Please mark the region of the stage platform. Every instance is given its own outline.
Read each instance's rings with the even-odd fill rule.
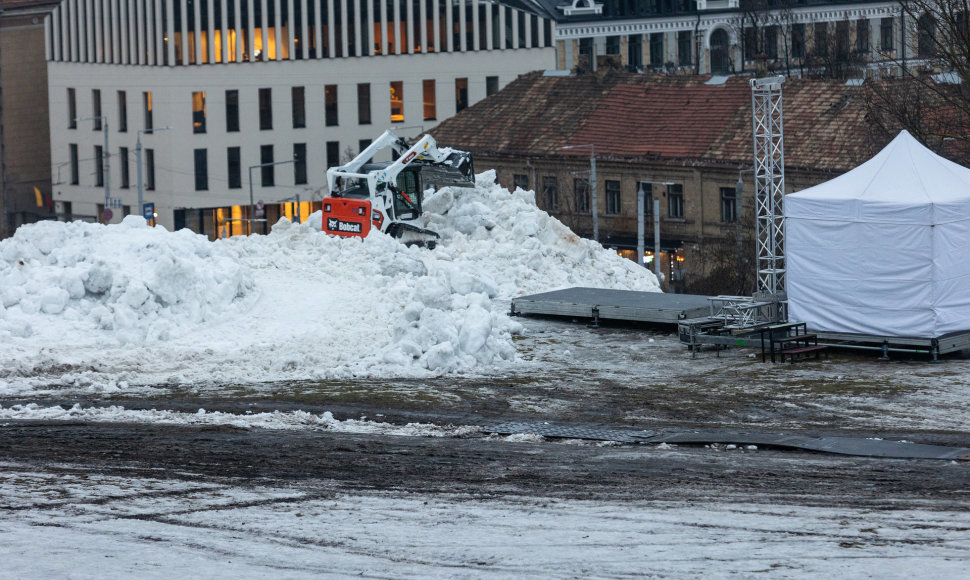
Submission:
[[[711,310],[709,296],[674,294],[581,287],[566,289],[519,297],[512,300],[511,315],[539,315],[587,318],[596,323],[600,320],[615,320],[667,324],[677,324],[680,320],[708,315]]]

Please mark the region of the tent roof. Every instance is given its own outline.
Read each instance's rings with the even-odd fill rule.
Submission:
[[[878,154],[863,164],[836,178],[800,192],[790,194],[785,197],[785,213],[788,218],[837,219],[841,221],[902,222],[930,224],[968,218],[966,211],[970,206],[970,169],[952,162],[930,151],[904,130]]]
[[[970,170],[938,155],[926,148],[907,131],[903,130],[883,149],[870,160],[838,177],[789,196],[797,198],[832,199],[857,199],[875,201],[922,203],[946,202],[970,198]]]

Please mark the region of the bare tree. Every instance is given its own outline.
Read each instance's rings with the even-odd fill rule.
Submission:
[[[915,39],[907,52],[905,45],[900,52],[916,59],[896,58],[895,64],[902,77],[896,80],[884,79],[867,84],[867,111],[873,131],[894,135],[900,129],[906,129],[927,146],[965,164],[970,162],[970,89],[970,3],[966,0],[903,0],[900,5],[909,38]]]

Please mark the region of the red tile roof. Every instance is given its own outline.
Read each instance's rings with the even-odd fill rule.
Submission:
[[[753,157],[751,107],[751,94],[747,77],[731,77],[724,84],[708,85],[709,76],[667,76],[618,73],[562,77],[544,77],[540,71],[520,76],[503,90],[439,125],[432,133],[440,142],[477,152],[504,155],[588,155],[588,150],[561,151],[564,145],[594,144],[599,157],[658,159],[680,162],[750,165]],[[865,107],[862,88],[835,81],[788,79],[783,86],[783,101],[786,166],[825,171],[845,171],[873,155],[884,143],[872,144],[865,122]]]

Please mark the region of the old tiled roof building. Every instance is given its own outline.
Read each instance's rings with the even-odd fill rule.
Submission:
[[[592,237],[594,204],[600,241],[635,259],[638,189],[643,188],[645,196],[647,250],[653,249],[653,197],[660,201],[661,262],[672,290],[705,293],[749,292],[754,273],[739,281],[737,262],[738,203],[735,192],[740,173],[745,184],[742,196],[744,245],[742,261],[754,257],[751,168],[753,164],[751,94],[747,79],[648,75],[620,73],[572,76],[549,76],[537,71],[520,77],[500,92],[440,125],[433,133],[439,141],[473,151],[477,170],[495,168],[500,184],[536,190],[537,203],[583,236]],[[866,125],[863,87],[841,81],[789,80],[783,86],[786,186],[788,192],[800,190],[843,173],[877,152],[886,141],[871,137]],[[589,184],[590,150],[595,149],[596,187]]]

